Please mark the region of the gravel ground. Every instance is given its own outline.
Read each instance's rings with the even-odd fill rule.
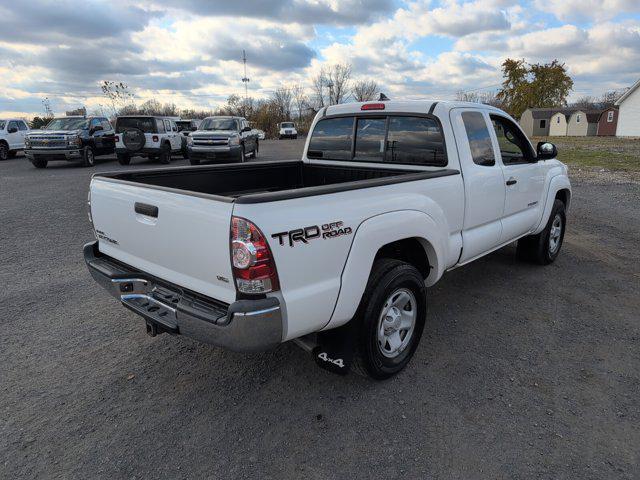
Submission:
[[[429,293],[429,316],[421,344],[409,368],[390,381],[375,383],[354,375],[339,377],[318,369],[306,352],[289,343],[265,354],[237,355],[166,334],[152,339],[145,334],[143,322],[112,299],[89,277],[80,249],[92,236],[84,205],[91,172],[123,168],[110,161],[91,170],[61,164],[37,171],[22,157],[0,163],[0,322],[0,478],[261,478],[442,478],[639,479],[640,368],[640,256],[638,252],[640,188],[637,183],[577,182],[563,252],[553,266],[541,267],[516,262],[513,245],[446,275]],[[298,158],[303,141],[263,142],[261,159]]]

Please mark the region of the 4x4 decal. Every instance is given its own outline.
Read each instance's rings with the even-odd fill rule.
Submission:
[[[272,238],[277,238],[281,246],[283,246],[286,238],[290,247],[294,246],[297,241],[306,244],[311,240],[319,238],[326,239],[336,238],[340,236],[352,234],[352,227],[344,227],[342,221],[335,222],[327,223],[320,226],[316,225],[299,228],[288,231],[276,233],[271,235]]]

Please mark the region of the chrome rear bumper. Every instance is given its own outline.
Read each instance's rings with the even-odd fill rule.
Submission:
[[[236,351],[260,351],[272,348],[282,342],[283,329],[281,308],[278,299],[272,297],[255,300],[240,300],[229,305],[190,291],[134,269],[99,252],[97,241],[84,245],[84,258],[92,277],[112,295],[120,300],[124,306],[146,319],[147,333],[154,335],[165,332],[184,335],[206,343]]]

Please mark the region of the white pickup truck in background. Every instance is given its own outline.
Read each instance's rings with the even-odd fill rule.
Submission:
[[[534,149],[515,121],[499,109],[483,105],[457,102],[391,101],[336,105],[322,109],[313,121],[301,161],[262,162],[96,174],[90,184],[89,209],[97,241],[84,246],[85,259],[92,276],[127,307],[145,318],[150,335],[168,331],[234,350],[251,351],[270,348],[292,339],[312,350],[317,363],[330,370],[346,373],[352,367],[377,379],[390,377],[406,366],[417,347],[426,321],[427,290],[447,272],[517,240],[519,257],[545,265],[555,260],[562,244],[571,192],[566,166],[556,159],[556,148],[547,142]]]

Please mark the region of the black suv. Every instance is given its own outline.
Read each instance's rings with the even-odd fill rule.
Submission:
[[[100,116],[70,116],[52,119],[42,130],[31,130],[25,138],[25,155],[36,168],[45,168],[50,161],[59,161],[80,162],[84,167],[95,166],[95,157],[100,155],[113,154],[115,150],[115,133],[108,119]]]

